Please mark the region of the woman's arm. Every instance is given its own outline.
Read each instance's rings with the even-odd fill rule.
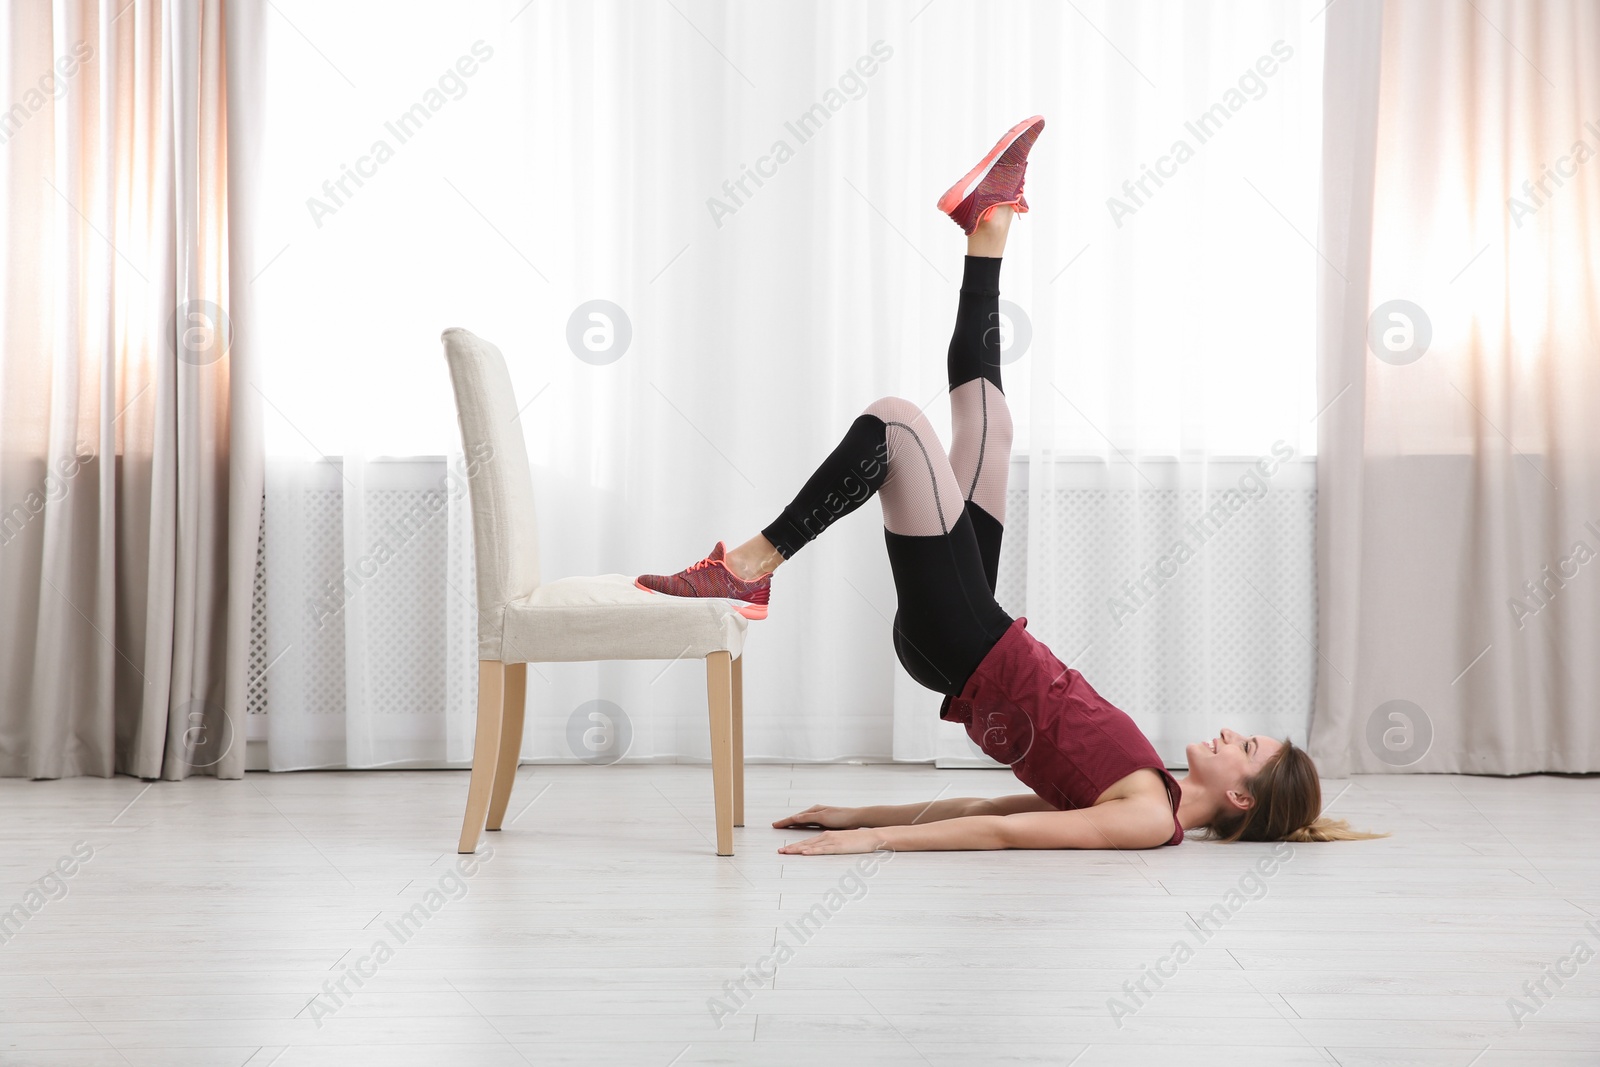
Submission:
[[[979,815],[959,817],[932,823],[825,832],[815,837],[786,845],[778,851],[788,854],[811,855],[865,853],[882,847],[897,851],[986,850],[1009,848],[1038,849],[1115,849],[1156,847],[1171,839],[1171,807],[1141,796],[1109,801],[1088,809],[1027,811],[1006,815]]]
[[[922,803],[868,806],[852,808],[815,805],[799,813],[774,821],[774,828],[817,826],[827,829],[851,829],[865,827],[884,827],[922,824],[976,815],[1007,815],[1020,812],[1051,811],[1055,809],[1035,793],[993,798],[951,798]]]

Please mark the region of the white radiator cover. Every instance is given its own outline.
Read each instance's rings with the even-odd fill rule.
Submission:
[[[373,462],[367,480],[367,511],[374,533],[391,523],[405,534],[389,539],[401,547],[384,566],[381,580],[361,589],[359,596],[371,598],[368,616],[373,647],[387,650],[386,663],[375,664],[368,677],[373,703],[392,716],[416,716],[417,726],[402,729],[408,737],[435,732],[422,722],[437,718],[452,692],[472,694],[476,686],[476,644],[447,640],[447,619],[456,632],[469,632],[475,616],[475,586],[469,581],[452,584],[446,564],[448,509],[428,507],[429,494],[437,495],[446,470],[443,456]],[[344,579],[343,536],[343,482],[336,459],[315,464],[313,485],[303,495],[302,514],[291,519],[300,523],[304,573],[302,617],[276,629],[293,633],[293,643],[310,666],[301,696],[307,714],[342,716],[347,703],[344,633],[336,618],[320,628],[309,622],[312,612],[328,605]],[[250,741],[266,740],[265,718],[272,708],[272,667],[285,642],[271,643],[266,615],[266,537],[271,526],[264,503],[254,588],[247,709]],[[431,514],[430,520],[417,524],[417,514]]]
[[[1170,767],[1184,767],[1184,744],[1216,736],[1222,726],[1305,741],[1316,675],[1315,460],[1286,461],[1265,483],[1265,490],[1216,525],[1213,520],[1198,521],[1250,469],[1253,459],[1195,464],[1142,460],[1136,486],[1128,467],[1076,461],[1059,462],[1052,488],[1041,493],[1031,506],[1051,508],[1050,527],[1060,534],[1030,551],[1027,463],[1014,465],[996,597],[1011,616],[1027,616],[1029,629],[1108,700],[1132,714]],[[958,730],[940,736],[938,766],[996,766]],[[1149,570],[1182,539],[1194,554],[1165,578]],[[1122,589],[1143,577],[1152,595],[1138,603]],[[1117,617],[1110,605],[1113,598],[1134,609]]]
[[[1315,492],[1312,460],[1285,463],[1258,498],[1245,503],[1166,581],[1145,577],[1153,596],[1122,619],[1119,627],[1109,603],[1125,582],[1136,582],[1248,466],[1249,461],[1198,466],[1144,461],[1137,489],[1113,467],[1097,462],[1064,462],[1035,507],[1049,507],[1060,536],[1030,550],[1027,460],[1014,461],[997,600],[1110,700],[1132,713],[1170,766],[1183,766],[1182,744],[1212,736],[1221,725],[1304,740],[1316,672]],[[475,683],[472,645],[446,640],[446,618],[470,622],[475,589],[446,585],[446,515],[443,511],[409,537],[379,584],[361,594],[375,597],[369,618],[384,631],[375,646],[387,650],[390,661],[372,670],[375,701],[393,716],[437,716],[449,692],[470,693]],[[324,463],[326,483],[304,494],[303,528],[307,605],[341,581],[342,482],[333,463]],[[382,463],[383,477],[368,480],[368,506],[377,523],[401,520],[441,483],[445,460],[441,457]],[[298,642],[313,666],[303,696],[309,713],[339,716],[345,705],[345,663],[340,626],[299,626]],[[250,740],[264,740],[272,693],[265,587],[264,516],[255,582],[248,712]],[[940,731],[939,766],[993,766],[954,725]],[[1038,603],[1027,602],[1030,583]]]

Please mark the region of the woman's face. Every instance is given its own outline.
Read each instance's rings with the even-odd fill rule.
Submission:
[[[1246,736],[1224,727],[1220,735],[1212,740],[1189,744],[1186,748],[1190,777],[1221,795],[1231,791],[1242,793],[1244,780],[1256,774],[1267,760],[1283,746],[1279,740],[1261,735]]]

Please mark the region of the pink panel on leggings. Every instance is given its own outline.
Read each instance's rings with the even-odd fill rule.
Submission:
[[[874,415],[886,423],[886,441],[889,455],[887,475],[878,491],[886,528],[893,533],[910,536],[935,536],[947,533],[960,516],[964,501],[961,490],[939,438],[915,402],[899,397],[886,397],[869,404],[864,413]]]
[[[981,377],[959,385],[950,391],[953,437],[949,460],[963,497],[971,500],[1000,523],[1005,523],[1006,492],[1013,428],[1005,395],[989,381]]]

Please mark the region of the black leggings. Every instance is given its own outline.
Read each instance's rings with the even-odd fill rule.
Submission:
[[[868,406],[780,515],[761,532],[786,559],[876,493],[883,507],[886,545],[899,603],[893,626],[894,647],[902,666],[921,686],[949,695],[960,693],[973,670],[1014,621],[994,600],[1003,527],[1011,435],[1010,417],[1001,385],[998,304],[999,258],[967,257],[947,364],[954,435],[949,457],[918,407],[909,400],[888,396]]]

